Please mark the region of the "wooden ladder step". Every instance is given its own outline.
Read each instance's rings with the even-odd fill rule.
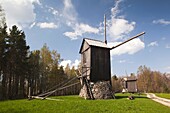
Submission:
[[[94,99],[94,97],[91,89],[90,84],[85,76],[85,83],[87,88],[87,92],[90,98],[90,99]]]

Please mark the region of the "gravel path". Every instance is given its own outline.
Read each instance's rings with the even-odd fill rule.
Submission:
[[[148,98],[152,99],[153,100],[166,106],[170,107],[170,99],[161,98],[156,96],[155,94],[151,93],[146,93]]]

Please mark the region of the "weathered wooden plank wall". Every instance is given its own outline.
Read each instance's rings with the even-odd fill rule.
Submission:
[[[110,50],[106,48],[95,47],[91,47],[91,67],[92,67],[90,76],[90,80],[93,82],[102,81],[102,80],[104,81],[111,80],[111,76],[110,61]]]

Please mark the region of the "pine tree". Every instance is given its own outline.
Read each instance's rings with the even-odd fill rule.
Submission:
[[[5,74],[4,75],[5,67],[5,59],[6,45],[6,41],[7,33],[6,28],[7,30],[5,15],[4,11],[0,5],[0,79],[1,77],[0,83],[2,79],[2,83],[0,84],[0,94],[1,92],[0,97],[0,99],[5,99],[7,98],[6,96],[7,92],[6,85],[7,87],[6,81],[7,83],[7,78]],[[1,85],[2,84],[2,87]]]
[[[41,76],[40,73],[40,51],[38,50],[34,50],[36,51],[31,52],[29,56],[29,69],[27,77],[28,82],[27,87],[27,91],[30,86],[31,88],[31,95],[36,95],[40,93]]]
[[[12,28],[12,29],[9,30],[10,32],[7,38],[6,39],[6,56],[5,54],[6,60],[6,68],[4,72],[4,74],[7,78],[8,86],[7,86],[8,88],[7,95],[9,99],[22,98],[25,96],[24,84],[27,70],[27,63],[29,46],[26,46],[25,35],[23,31],[19,30],[18,30],[17,26],[14,25]]]

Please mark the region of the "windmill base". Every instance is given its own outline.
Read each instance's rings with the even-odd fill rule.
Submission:
[[[91,85],[91,89],[94,99],[112,99],[116,98],[114,96],[114,94],[111,87],[110,81],[99,81],[94,83],[90,83]],[[88,95],[88,90],[86,85],[84,84],[81,90],[80,89],[80,93],[79,96],[84,98],[87,99],[91,99],[89,93]]]

